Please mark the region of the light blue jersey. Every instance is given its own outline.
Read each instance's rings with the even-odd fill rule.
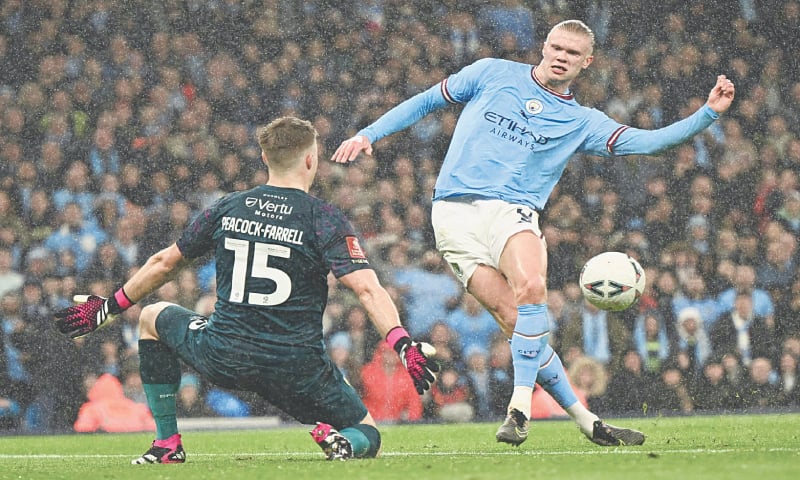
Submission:
[[[654,154],[686,141],[713,123],[719,115],[706,105],[687,118],[658,130],[641,130],[618,123],[600,111],[579,105],[571,93],[563,94],[549,89],[539,82],[531,65],[499,59],[482,59],[449,76],[439,84],[405,101],[392,109],[371,125],[359,132],[372,142],[408,127],[431,112],[450,104],[464,104],[435,186],[434,200],[464,195],[473,195],[526,205],[541,211],[571,156],[577,152],[603,156],[641,154]]]

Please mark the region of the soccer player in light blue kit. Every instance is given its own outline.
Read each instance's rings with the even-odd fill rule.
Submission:
[[[560,358],[547,343],[548,334],[546,273],[547,263],[546,245],[537,220],[570,157],[577,152],[603,156],[658,153],[688,140],[714,122],[732,103],[735,85],[723,75],[719,75],[705,105],[689,117],[658,130],[647,131],[620,124],[599,111],[579,105],[570,90],[571,82],[593,62],[594,33],[580,20],[568,20],[553,26],[543,46],[541,63],[535,66],[498,59],[481,59],[399,105],[340,145],[331,159],[338,162],[354,161],[361,152],[372,154],[372,142],[406,128],[433,111],[454,103],[464,105],[433,193],[432,221],[438,249],[467,289],[490,311],[511,341],[515,384],[506,419],[496,434],[497,441],[518,445],[527,439],[533,387],[536,381],[557,400],[591,441],[601,445],[636,445],[644,443],[643,433],[606,424],[579,402],[570,386]]]

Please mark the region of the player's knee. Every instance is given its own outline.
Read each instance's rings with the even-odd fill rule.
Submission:
[[[165,302],[160,302],[143,307],[139,319],[139,328],[140,338],[145,339],[158,339],[155,323],[158,316],[167,306],[171,305],[171,303]]]
[[[546,303],[547,291],[546,280],[544,276],[540,275],[533,275],[517,282],[513,286],[514,293],[518,304],[537,304]]]

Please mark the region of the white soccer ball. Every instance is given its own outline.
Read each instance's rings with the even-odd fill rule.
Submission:
[[[634,305],[640,298],[644,290],[646,281],[644,271],[639,263],[635,259],[624,253],[609,251],[597,255],[588,260],[581,270],[579,278],[579,284],[584,297],[588,302],[603,310],[612,311],[622,311]]]

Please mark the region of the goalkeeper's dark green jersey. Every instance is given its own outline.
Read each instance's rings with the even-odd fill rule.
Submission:
[[[322,316],[326,305],[328,290],[327,275],[331,271],[337,278],[353,271],[370,267],[353,228],[342,212],[333,205],[297,189],[275,187],[264,185],[250,190],[228,194],[197,216],[185,230],[176,244],[184,256],[192,260],[213,250],[216,262],[216,286],[217,300],[214,312],[205,329],[224,348],[257,352],[270,347],[286,347],[304,346],[322,350]]]

